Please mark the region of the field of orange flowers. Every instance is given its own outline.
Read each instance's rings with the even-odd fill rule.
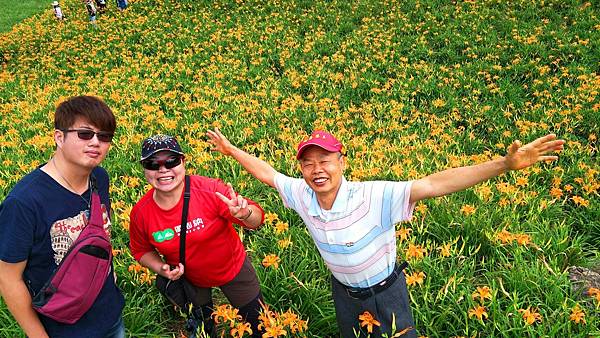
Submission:
[[[592,288],[581,294],[571,290],[567,267],[600,265],[600,164],[597,145],[600,130],[600,6],[597,2],[556,0],[370,1],[130,0],[130,7],[122,14],[113,6],[92,25],[80,0],[61,1],[68,21],[56,22],[50,9],[21,23],[0,37],[0,199],[26,173],[48,160],[53,150],[52,117],[56,104],[70,95],[91,94],[102,97],[118,116],[117,135],[104,166],[111,175],[116,272],[126,296],[125,323],[130,337],[179,337],[181,320],[151,286],[154,276],[135,262],[128,250],[128,216],[132,206],[147,188],[137,160],[141,139],[158,132],[177,135],[188,155],[190,172],[218,178],[233,184],[237,191],[258,201],[267,211],[265,226],[255,232],[240,232],[257,269],[268,309],[262,314],[268,337],[333,337],[337,331],[327,271],[298,215],[284,208],[276,192],[251,178],[236,162],[211,152],[204,132],[217,126],[236,144],[266,160],[282,172],[299,177],[293,147],[311,130],[322,127],[335,133],[346,146],[349,164],[345,175],[352,180],[410,180],[450,167],[481,162],[502,154],[515,138],[526,142],[551,131],[567,141],[559,161],[504,175],[461,193],[418,204],[412,222],[397,224],[398,256],[411,262],[406,274],[418,334],[427,337],[584,337],[600,335],[600,290]],[[224,304],[214,312],[223,334],[238,337],[249,334],[233,309]],[[23,336],[4,304],[0,302],[0,337]],[[368,314],[356,319],[367,328],[378,323]]]

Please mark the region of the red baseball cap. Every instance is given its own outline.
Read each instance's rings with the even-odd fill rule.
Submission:
[[[296,158],[299,159],[304,151],[310,146],[314,145],[319,147],[330,152],[341,152],[343,147],[342,143],[338,140],[331,134],[325,131],[320,130],[316,130],[309,137],[298,144],[297,149],[297,153]]]

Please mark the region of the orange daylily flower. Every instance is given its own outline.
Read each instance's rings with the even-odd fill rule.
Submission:
[[[600,289],[592,287],[590,287],[587,292],[589,296],[594,297],[596,301],[600,304]]]
[[[476,208],[470,205],[466,204],[467,205],[463,205],[460,210],[463,214],[467,215],[471,215],[475,213],[476,209]]]
[[[577,305],[573,308],[572,308],[570,316],[570,320],[578,324],[582,322],[583,323],[585,324],[586,323],[585,316],[585,312],[580,309],[579,305]]]
[[[263,334],[263,338],[273,338],[287,335],[287,331],[285,331],[281,325],[274,325],[265,328],[265,332]]]
[[[487,320],[488,316],[487,312],[484,306],[478,306],[474,308],[469,310],[468,314],[470,318],[475,317],[480,320],[483,320],[484,316]]]
[[[276,270],[279,266],[280,259],[277,255],[273,254],[269,254],[267,255],[266,255],[262,262],[262,264],[264,267],[268,267],[273,266]]]
[[[477,287],[477,291],[472,294],[472,298],[475,299],[479,297],[480,301],[480,303],[482,303],[487,299],[492,300],[492,295],[488,286],[485,286],[481,287]]]
[[[526,234],[517,234],[515,235],[514,236],[515,241],[516,240],[519,245],[526,245],[530,243],[530,236]]]
[[[581,197],[578,196],[574,196],[571,198],[576,205],[580,205],[586,207],[590,206],[589,205],[589,201]]]
[[[246,332],[251,335],[253,332],[251,328],[249,323],[237,323],[234,328],[233,327],[230,331],[231,336],[240,338],[243,337]]]
[[[532,311],[531,307],[526,308],[528,309],[520,309],[518,310],[522,315],[525,322],[529,325],[531,325],[536,322],[540,322],[542,321],[542,317],[534,308]]]
[[[367,328],[368,333],[372,333],[373,329],[373,326],[380,326],[381,324],[374,318],[370,312],[366,311],[363,314],[359,315],[359,320],[361,321],[360,325],[362,326],[366,326]]]
[[[418,259],[423,258],[426,253],[426,248],[422,247],[423,246],[410,244],[407,250],[406,251],[406,256],[407,260],[414,258]]]
[[[503,229],[502,231],[496,234],[496,238],[501,242],[504,244],[510,243],[514,239],[514,235],[506,230],[507,229]]]
[[[403,227],[396,231],[396,236],[399,237],[400,241],[402,241],[407,240],[412,231],[412,229],[410,228],[405,228]]]
[[[561,189],[556,187],[552,187],[554,188],[551,188],[550,193],[551,196],[557,199],[562,197],[563,193]]]
[[[421,285],[423,283],[425,276],[426,275],[422,272],[413,272],[412,274],[408,275],[406,275],[406,282],[408,286],[413,286],[411,285],[417,284]]]
[[[280,316],[280,319],[282,319],[282,323],[284,326],[288,326],[290,329],[291,333],[302,332],[303,332],[307,329],[307,325],[306,321],[301,320],[298,315],[294,313],[290,310],[288,310]]]
[[[239,310],[233,307],[229,304],[225,304],[216,307],[211,316],[214,318],[215,323],[226,322],[230,322],[230,327],[234,326],[236,321],[242,320],[242,316],[238,315]]]

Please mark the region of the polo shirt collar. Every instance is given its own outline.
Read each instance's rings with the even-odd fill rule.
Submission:
[[[341,184],[332,207],[328,212],[335,213],[344,212],[348,203],[348,198],[349,194],[347,181],[344,176],[342,179]],[[320,216],[322,210],[317,200],[316,193],[312,190],[310,205],[307,212],[311,216]]]

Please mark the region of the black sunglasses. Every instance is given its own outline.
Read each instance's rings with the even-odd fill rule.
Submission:
[[[66,132],[77,132],[78,139],[79,138],[83,140],[90,140],[96,135],[99,141],[104,142],[108,142],[108,143],[112,142],[112,141],[114,134],[112,133],[103,131],[95,132],[93,130],[85,129],[67,129],[61,131]]]
[[[151,159],[145,160],[141,162],[142,165],[144,169],[154,171],[159,170],[160,166],[163,166],[167,169],[171,169],[180,165],[182,161],[183,157],[181,156],[177,156],[175,157],[171,157],[165,160],[160,160],[162,161]]]

